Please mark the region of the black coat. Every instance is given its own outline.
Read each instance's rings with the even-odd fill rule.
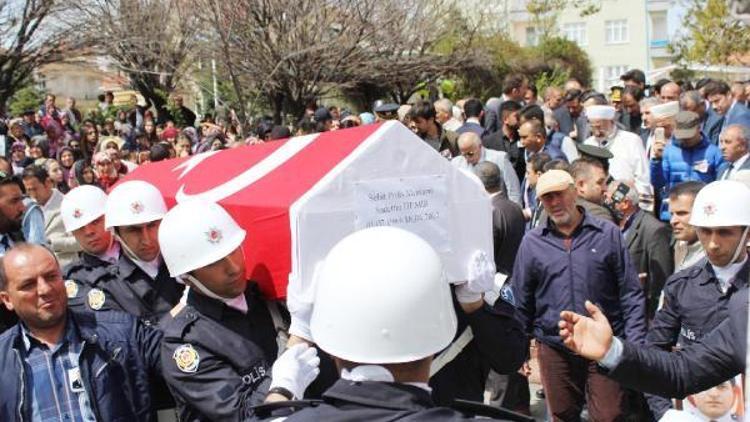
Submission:
[[[459,338],[467,327],[472,327],[473,338],[456,357],[431,377],[429,383],[433,390],[432,395],[433,400],[440,405],[450,405],[455,399],[459,399],[482,402],[486,380],[490,369],[500,374],[508,374],[517,371],[526,359],[528,342],[522,331],[520,322],[517,318],[512,296],[504,295],[504,299],[497,299],[493,306],[486,304],[481,308],[470,314],[464,313],[454,293],[453,301],[458,323],[455,339]]]
[[[516,204],[500,195],[496,195],[492,198],[493,216],[492,214],[493,227],[494,259],[497,271],[509,276],[512,275],[512,270],[516,255],[525,231],[525,220],[521,208]]]
[[[355,421],[386,422],[395,421],[460,421],[473,420],[474,414],[443,407],[436,407],[427,391],[415,386],[397,383],[368,381],[358,382],[339,380],[323,394],[323,400],[319,402],[300,403],[296,402],[283,402],[250,410],[245,419],[249,421],[276,420],[281,417],[286,417],[287,422],[308,421],[344,422]],[[490,421],[498,419],[482,419]]]
[[[162,322],[164,337],[161,350],[161,360],[165,379],[176,401],[180,421],[239,421],[244,408],[262,403],[270,386],[271,366],[276,358],[278,349],[276,333],[270,313],[255,284],[251,284],[245,292],[249,312],[244,314],[219,301],[192,291],[188,294],[187,305]],[[184,361],[181,367],[176,360],[180,354],[190,357],[189,352],[195,352],[194,361]],[[194,367],[186,364],[194,363]]]
[[[623,353],[619,362],[607,375],[625,386],[647,393],[679,398],[706,390],[744,372],[746,364],[748,308],[748,291],[747,280],[743,280],[740,287],[731,297],[727,306],[728,317],[703,337],[703,341],[689,345],[678,352],[669,352],[653,347],[643,347],[643,345],[624,342]]]
[[[81,259],[66,266],[63,271],[65,279],[74,281],[78,286],[78,292],[73,297],[69,296],[69,306],[76,308],[86,308],[91,309],[91,302],[88,297],[92,289],[97,289],[103,292],[105,299],[103,305],[97,310],[105,310],[112,309],[128,313],[139,318],[148,325],[154,325],[178,303],[185,286],[169,276],[166,265],[162,263],[154,281],[122,253],[116,265],[105,262],[89,254],[83,253]]]
[[[637,266],[638,274],[645,274],[644,292],[646,296],[646,306],[647,318],[652,319],[656,311],[661,293],[667,278],[674,272],[673,252],[671,246],[671,228],[645,211],[640,211],[635,217],[626,235],[625,240],[633,262]]]
[[[675,346],[683,348],[700,341],[709,333],[729,317],[728,305],[732,296],[739,291],[736,280],[747,280],[750,269],[750,262],[746,262],[726,292],[722,291],[710,265],[706,259],[700,263],[679,272],[669,278],[664,289],[664,305],[656,314],[647,337],[647,344],[657,346],[665,350],[671,350]],[[648,396],[649,406],[658,420],[672,405],[670,400],[656,396]]]

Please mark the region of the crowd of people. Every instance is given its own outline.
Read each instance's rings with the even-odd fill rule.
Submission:
[[[701,361],[717,356],[703,350],[690,363],[704,369],[670,389],[647,373],[657,365],[638,349],[686,350],[710,337],[714,347],[735,351],[747,340],[727,325],[739,296],[748,294],[750,214],[750,83],[714,80],[646,82],[645,74],[636,68],[622,75],[622,84],[603,94],[572,80],[539,93],[523,74],[506,76],[500,98],[422,101],[400,105],[380,101],[363,113],[311,103],[293,128],[262,119],[248,133],[233,119],[198,118],[177,95],[171,108],[157,110],[133,97],[129,106],[116,107],[109,91],[87,118],[70,97],[62,108],[50,94],[38,108],[0,122],[6,148],[0,160],[0,342],[0,366],[13,382],[0,390],[0,420],[155,420],[171,413],[181,420],[451,420],[478,417],[526,421],[531,413],[529,379],[535,360],[543,388],[536,392],[552,421],[743,420],[741,365]],[[494,256],[477,252],[467,264],[468,280],[445,280],[440,257],[426,241],[404,230],[384,227],[357,231],[336,244],[316,271],[317,288],[312,303],[297,297],[291,287],[286,302],[265,299],[254,282],[245,280],[244,229],[218,204],[195,200],[168,208],[158,188],[146,182],[120,179],[146,163],[375,123],[398,119],[431,149],[481,182],[491,200]],[[581,345],[586,326],[606,333],[595,352]]]

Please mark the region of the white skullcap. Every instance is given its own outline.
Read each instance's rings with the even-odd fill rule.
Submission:
[[[650,108],[650,112],[653,119],[674,118],[679,111],[679,101],[671,101],[666,103],[655,105]]]
[[[610,106],[600,105],[594,105],[586,107],[586,116],[590,119],[596,119],[613,120],[615,116],[616,111],[614,107]]]

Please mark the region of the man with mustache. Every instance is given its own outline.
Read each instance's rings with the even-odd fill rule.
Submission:
[[[540,176],[536,186],[536,192],[549,216],[547,224],[536,228],[526,234],[519,249],[514,267],[512,281],[521,321],[526,334],[535,338],[539,344],[538,355],[543,385],[551,418],[555,420],[577,420],[586,400],[591,420],[614,421],[623,415],[623,391],[618,384],[598,372],[594,361],[584,359],[567,351],[558,333],[557,324],[560,312],[567,308],[583,309],[585,299],[592,297],[612,319],[617,333],[636,343],[642,342],[646,331],[644,295],[621,233],[615,225],[591,216],[583,207],[576,205],[577,195],[573,179],[566,171],[550,170]]]

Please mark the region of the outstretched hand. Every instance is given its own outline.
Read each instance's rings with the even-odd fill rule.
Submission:
[[[566,347],[584,358],[597,361],[601,360],[606,354],[610,347],[612,342],[613,336],[612,330],[606,317],[599,308],[589,301],[586,301],[585,306],[591,317],[587,317],[570,311],[565,311],[561,312],[561,319],[559,323],[559,333],[562,340]]]

